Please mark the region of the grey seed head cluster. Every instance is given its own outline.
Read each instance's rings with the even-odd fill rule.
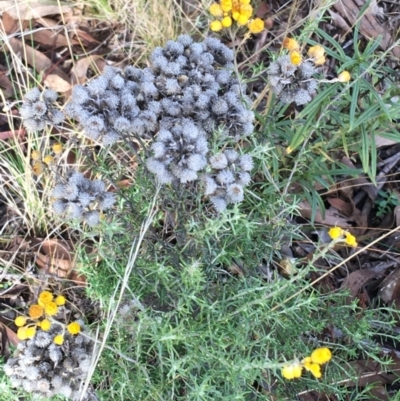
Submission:
[[[251,155],[240,155],[235,150],[229,149],[211,156],[209,160],[212,170],[211,172],[203,175],[202,179],[204,186],[205,195],[209,197],[215,209],[219,212],[224,211],[229,203],[239,203],[243,201],[244,195],[244,187],[251,182],[251,177],[249,173],[253,167],[253,161]]]
[[[232,65],[234,53],[217,39],[209,38],[200,43],[193,42],[189,36],[183,35],[175,41],[168,41],[164,48],[156,48],[151,55],[151,68],[156,78],[155,85],[161,96],[161,111],[157,135],[151,147],[152,155],[146,162],[148,169],[155,174],[158,181],[163,184],[175,181],[186,183],[198,179],[198,174],[210,163],[207,159],[209,140],[214,130],[219,128],[222,136],[230,136],[236,140],[249,135],[253,132],[254,113],[246,108],[244,104],[247,99],[244,94],[245,89],[233,75]]]
[[[314,77],[318,70],[310,61],[304,61],[297,65],[292,64],[289,55],[285,55],[279,57],[276,61],[271,63],[267,71],[270,85],[281,101],[288,104],[294,102],[298,105],[303,105],[310,102],[318,86],[318,81]]]
[[[93,341],[82,334],[72,335],[66,331],[63,345],[56,345],[53,340],[55,336],[62,333],[62,327],[54,324],[49,331],[38,330],[33,339],[22,341],[18,344],[15,357],[9,358],[4,367],[5,374],[10,377],[10,381],[13,387],[23,389],[39,398],[46,398],[56,395],[61,395],[69,399],[75,400],[88,399],[87,393],[82,395],[81,387],[86,378],[91,366],[93,347]]]
[[[86,135],[107,145],[111,144],[127,135],[134,134],[147,139],[152,138],[160,128],[160,120],[166,117],[182,117],[192,119],[200,131],[211,133],[218,125],[225,126],[225,133],[236,138],[251,134],[253,130],[253,113],[246,108],[241,101],[244,89],[232,75],[233,52],[216,38],[207,38],[203,43],[196,43],[187,35],[182,35],[175,41],[169,40],[164,48],[156,48],[151,55],[149,68],[141,69],[129,66],[122,70],[107,66],[102,75],[94,79],[86,86],[79,85],[74,87],[70,102],[65,109],[66,114],[80,122]]]
[[[100,211],[110,209],[115,202],[115,198],[114,194],[106,191],[106,186],[104,182],[100,180],[96,180],[92,181],[84,177],[83,174],[73,170],[67,173],[66,181],[56,184],[52,192],[52,196],[55,200],[52,205],[53,211],[57,214],[64,214],[70,218],[79,219],[85,222],[90,226],[94,226],[98,224],[100,216]]]
[[[57,93],[52,90],[47,89],[42,92],[37,88],[34,88],[25,95],[23,103],[20,109],[20,114],[25,128],[30,132],[44,129],[47,123],[51,125],[59,125],[64,119],[64,115],[60,110],[55,107],[55,102],[57,99]]]

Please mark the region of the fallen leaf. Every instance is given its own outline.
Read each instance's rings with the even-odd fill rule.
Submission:
[[[364,269],[360,269],[362,270],[357,270],[349,274],[343,281],[341,287],[343,289],[348,289],[350,293],[350,297],[347,299],[349,304],[359,293],[364,286],[371,280],[381,275],[375,271]]]
[[[14,94],[14,88],[9,78],[4,71],[0,71],[0,87],[2,90],[5,97],[6,98],[12,97]]]
[[[391,305],[394,303],[399,310],[400,308],[400,268],[399,268],[390,273],[382,282],[379,286],[378,297],[383,300],[386,304]]]
[[[352,215],[353,211],[354,208],[352,204],[345,201],[339,198],[327,198],[327,202],[336,209],[341,212],[344,216],[348,217]]]
[[[67,47],[71,45],[76,45],[80,43],[73,39],[66,38],[63,34],[59,32],[55,32],[54,30],[41,29],[34,32],[31,36],[32,40],[39,43],[43,46],[47,48],[56,49],[62,47]]]
[[[348,220],[338,215],[338,213],[331,210],[326,210],[325,217],[322,217],[321,211],[317,210],[314,221],[317,223],[324,224],[329,226],[333,226],[337,225],[343,228],[352,227],[347,221]],[[301,216],[308,219],[311,219],[312,213],[313,211],[308,201],[301,201],[298,205]]]
[[[55,74],[48,74],[44,80],[44,84],[49,88],[57,92],[65,92],[69,91],[72,87],[71,84],[59,76]]]
[[[21,21],[21,22],[17,19],[13,18],[9,13],[5,12],[3,12],[1,19],[2,27],[1,27],[4,32],[8,35],[10,35],[16,32],[20,29],[24,29],[26,24],[26,22]]]
[[[102,57],[100,56],[90,56],[83,58],[76,62],[71,71],[72,82],[75,84],[77,83],[82,84],[86,83],[87,79],[86,75],[89,67],[92,67],[92,69],[97,69],[96,61]]]
[[[39,72],[43,72],[49,69],[51,69],[52,74],[56,74],[66,81],[68,82],[69,78],[65,73],[56,66],[53,63],[49,58],[39,51],[26,44],[19,40],[15,38],[9,38],[7,43],[12,49],[14,53],[20,54],[23,59],[30,65],[35,68]],[[8,47],[4,46],[5,50]]]
[[[72,10],[70,5],[64,2],[58,1],[52,1],[48,0],[44,1],[25,1],[5,0],[0,1],[0,11],[1,13],[6,11],[11,17],[17,20],[29,20],[42,17],[47,15],[62,14]]]

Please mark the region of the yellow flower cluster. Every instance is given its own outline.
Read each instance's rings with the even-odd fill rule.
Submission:
[[[300,47],[299,43],[295,39],[286,37],[282,43],[282,47],[289,51],[290,58],[292,65],[298,65],[302,62],[303,58]],[[323,47],[319,45],[315,45],[310,47],[307,52],[308,60],[310,60],[317,66],[323,65],[326,61],[325,55],[325,51]],[[350,81],[351,77],[350,73],[347,71],[343,71],[337,77],[329,82],[338,82],[345,83]]]
[[[59,306],[64,305],[66,301],[64,296],[59,295],[54,299],[53,294],[49,291],[43,291],[39,294],[38,303],[30,306],[28,312],[29,317],[23,316],[18,316],[14,321],[17,327],[18,327],[17,336],[21,341],[35,337],[37,327],[41,328],[44,331],[49,331],[52,325],[51,322],[48,318],[57,314]],[[43,317],[40,321],[39,319]]]
[[[299,65],[302,61],[303,57],[301,53],[300,47],[299,43],[295,39],[286,37],[283,41],[281,46],[286,49],[291,53],[289,53],[291,62],[295,65]],[[316,45],[309,48],[307,54],[310,60],[317,66],[322,65],[326,62],[325,51],[323,47],[319,45]]]
[[[264,21],[259,18],[252,19],[253,8],[250,4],[251,0],[220,0],[220,2],[211,4],[209,11],[212,16],[216,18],[215,20],[210,23],[210,29],[215,32],[218,32],[225,28],[231,27],[234,20],[240,26],[247,26],[250,32],[254,34],[261,33],[264,29]]]
[[[321,378],[322,374],[320,366],[330,361],[332,357],[332,354],[329,348],[322,347],[324,348],[318,348],[313,351],[310,356],[307,357],[300,361],[297,359],[293,361],[289,364],[284,365],[282,368],[281,373],[284,378],[288,380],[292,380],[301,377],[303,369],[310,372],[316,379]]]
[[[343,242],[348,245],[352,247],[357,247],[357,244],[356,237],[349,232],[340,228],[341,227],[332,227],[328,232],[329,236],[335,241],[335,243]]]
[[[40,175],[48,168],[55,164],[55,157],[52,155],[47,155],[43,157],[42,156],[41,152],[37,150],[33,150],[31,153],[32,165],[32,170],[35,175]],[[60,155],[63,150],[63,145],[57,142],[52,145],[52,150],[56,156]]]

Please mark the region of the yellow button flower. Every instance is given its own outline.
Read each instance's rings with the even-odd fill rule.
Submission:
[[[50,155],[48,155],[44,157],[43,162],[47,165],[49,166],[53,164],[54,162],[54,157]]]
[[[56,305],[59,306],[65,305],[66,301],[66,298],[64,296],[60,295],[58,295],[55,300]]]
[[[248,23],[249,17],[245,15],[240,14],[237,20],[238,25],[244,26],[245,25]]]
[[[251,0],[240,0],[240,4],[250,4]]]
[[[315,45],[315,46],[310,47],[307,54],[308,54],[309,57],[313,58],[314,64],[317,65],[323,65],[325,62],[326,61],[325,56],[325,51],[323,47],[319,45]]]
[[[302,57],[299,51],[295,50],[294,50],[290,52],[290,59],[292,64],[295,65],[299,65],[302,61]]]
[[[64,342],[64,336],[60,334],[54,337],[53,342],[57,345],[62,345]]]
[[[255,18],[257,19],[254,19],[248,23],[248,28],[251,33],[256,34],[257,34],[263,31],[264,29],[264,21],[259,18]]]
[[[221,31],[223,27],[221,21],[217,20],[210,22],[210,29],[215,32],[217,32]]]
[[[221,22],[223,28],[228,28],[232,25],[232,21],[231,17],[227,16],[228,17],[224,17]]]
[[[40,161],[35,161],[32,166],[33,173],[36,175],[40,175],[44,172],[45,168],[45,164]]]
[[[209,7],[209,11],[211,15],[218,18],[223,16],[223,11],[220,5],[216,3],[214,3]]]
[[[23,341],[27,339],[28,338],[26,333],[27,329],[27,327],[20,327],[17,331],[17,336],[19,340]]]
[[[42,156],[41,157],[41,152],[37,151],[38,150],[33,150],[31,153],[31,159],[35,161],[40,161]]]
[[[300,48],[298,47],[300,47],[298,43],[295,39],[286,37],[288,38],[286,38],[284,39],[282,45],[284,48],[290,51],[295,50]]]
[[[304,368],[312,373],[314,377],[319,378],[321,378],[322,374],[321,371],[321,367],[319,364],[310,362],[308,363],[304,363]]]
[[[40,318],[43,314],[43,309],[40,305],[36,305],[36,304],[30,306],[28,314],[32,319],[36,319]]]
[[[347,71],[343,71],[343,72],[339,74],[337,78],[338,82],[345,83],[350,81],[351,77],[350,73]]]
[[[36,327],[32,326],[31,327],[27,327],[26,332],[26,337],[30,339],[34,337],[36,333]]]
[[[324,364],[331,360],[332,356],[332,354],[329,348],[323,347],[322,348],[318,348],[313,351],[311,355],[311,359],[312,363],[320,364]]]
[[[45,305],[53,300],[53,294],[49,291],[44,291],[39,294],[38,302],[40,306],[44,306]]]
[[[284,378],[288,380],[290,380],[301,377],[303,367],[298,362],[294,362],[293,364],[287,365],[282,368],[281,373]]]
[[[248,19],[252,16],[253,10],[252,6],[249,4],[242,4],[240,7],[240,14],[247,17]]]
[[[63,149],[63,145],[61,143],[57,142],[58,143],[54,143],[52,147],[53,152],[57,155],[61,153],[62,153]]]
[[[75,335],[79,333],[80,333],[81,328],[78,322],[73,322],[69,324],[68,323],[67,330],[68,330],[70,334]]]
[[[343,230],[339,227],[332,227],[328,232],[329,236],[334,240],[339,238],[340,237],[344,234],[344,230]]]
[[[233,20],[237,21],[239,19],[240,15],[239,11],[234,11],[232,14],[232,16]]]
[[[346,236],[345,241],[346,244],[353,247],[357,247],[357,243],[355,235],[354,237],[351,233],[346,232],[345,235]]]
[[[48,331],[51,327],[51,322],[47,319],[42,320],[39,324],[39,327],[44,331]]]
[[[17,327],[21,327],[25,325],[27,320],[27,318],[23,316],[17,316],[19,317],[15,318],[14,322]]]
[[[228,12],[232,10],[232,1],[230,0],[221,0],[221,7],[224,12]]]
[[[54,302],[50,302],[46,304],[44,308],[45,308],[45,313],[50,316],[56,315],[58,311],[58,307],[56,303]]]

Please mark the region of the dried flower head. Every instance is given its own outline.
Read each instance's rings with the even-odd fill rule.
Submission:
[[[350,81],[351,77],[350,73],[347,71],[343,71],[338,75],[337,80],[338,82],[345,83]]]
[[[42,307],[39,305],[35,304],[30,306],[28,314],[33,319],[37,319],[41,317],[43,315],[44,311]]]

